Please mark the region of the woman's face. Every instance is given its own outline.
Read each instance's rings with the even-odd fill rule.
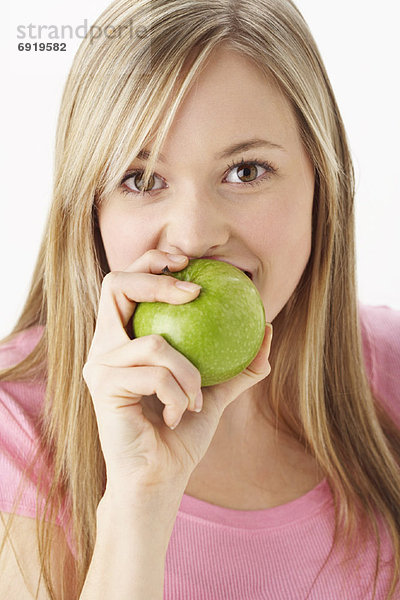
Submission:
[[[136,259],[150,249],[184,254],[191,258],[212,257],[231,263],[250,273],[263,299],[267,320],[272,321],[289,299],[303,272],[310,254],[314,181],[313,167],[303,147],[291,107],[277,88],[250,62],[232,50],[218,49],[195,81],[178,112],[161,151],[163,160],[158,162],[146,194],[140,196],[140,175],[134,173],[99,205],[99,225],[109,266],[112,271],[125,269]],[[131,163],[128,171],[143,171],[146,156]]]

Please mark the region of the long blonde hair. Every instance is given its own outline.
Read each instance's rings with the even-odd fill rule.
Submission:
[[[44,377],[47,383],[41,433],[42,446],[54,465],[54,475],[46,506],[48,519],[56,514],[62,498],[68,498],[73,536],[76,547],[75,572],[78,594],[87,573],[96,537],[96,508],[105,488],[105,469],[90,395],[81,375],[94,332],[102,278],[109,269],[98,228],[96,207],[119,183],[129,164],[149,140],[154,143],[143,181],[146,186],[162,144],[185,93],[211,53],[221,42],[248,58],[277,83],[293,107],[304,145],[315,168],[312,251],[308,264],[295,291],[274,322],[274,342],[270,360],[273,371],[266,381],[267,399],[276,416],[317,459],[333,491],[336,510],[335,541],[340,531],[350,543],[359,519],[364,518],[377,538],[376,583],[379,565],[379,534],[377,517],[383,518],[391,537],[395,560],[388,600],[393,597],[400,570],[400,434],[370,390],[363,360],[356,288],[354,238],[354,175],[344,128],[330,83],[315,43],[299,11],[289,0],[117,0],[100,16],[78,50],[64,89],[57,129],[53,199],[29,294],[18,322],[4,342],[21,331],[38,324],[44,326],[43,338],[24,361],[0,373],[2,381]],[[44,577],[51,599],[57,598],[51,582],[49,529],[43,515],[38,515],[38,539]]]

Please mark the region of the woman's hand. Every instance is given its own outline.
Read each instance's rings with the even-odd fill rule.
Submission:
[[[201,377],[194,365],[160,336],[152,335],[131,340],[127,332],[137,303],[158,301],[179,304],[191,301],[199,294],[200,286],[182,290],[180,280],[160,274],[166,265],[171,272],[182,270],[187,264],[189,258],[168,254],[155,249],[144,254],[124,271],[108,273],[103,281],[95,332],[83,374],[91,394],[97,420],[99,435],[107,471],[107,488],[112,487],[119,494],[134,494],[145,486],[176,487],[183,493],[192,472],[205,453],[213,437],[224,408],[240,394],[267,376],[270,371],[268,360],[272,332],[268,326],[260,352],[248,368],[230,381],[201,390]]]

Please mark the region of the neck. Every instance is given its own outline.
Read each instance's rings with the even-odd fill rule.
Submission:
[[[259,409],[259,401],[262,397],[263,388],[259,385],[241,395],[225,409],[209,448],[190,478],[186,493],[223,506],[253,510],[259,508],[266,508],[289,501],[312,489],[323,477],[314,460],[305,450],[303,446],[287,433],[273,426],[273,419],[262,415]]]

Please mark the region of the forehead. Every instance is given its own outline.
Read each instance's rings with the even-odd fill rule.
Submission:
[[[164,149],[164,153],[168,152],[168,146],[184,139],[184,146],[192,145],[194,140],[208,144],[218,143],[222,139],[226,142],[256,137],[264,137],[279,145],[286,147],[299,142],[297,123],[290,103],[271,76],[263,72],[254,62],[231,49],[218,48],[209,57],[191,84],[177,112],[170,128]]]

